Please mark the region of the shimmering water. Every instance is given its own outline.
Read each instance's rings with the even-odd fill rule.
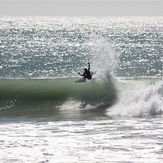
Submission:
[[[97,162],[150,162],[161,163],[163,160],[163,119],[162,115],[163,111],[163,84],[162,80],[163,70],[163,17],[0,17],[0,154],[0,162],[65,162],[88,162],[92,163]],[[96,72],[92,80],[84,83],[76,83],[75,81],[81,77],[76,73],[83,72],[83,67],[87,67],[87,62],[91,63],[91,71]]]

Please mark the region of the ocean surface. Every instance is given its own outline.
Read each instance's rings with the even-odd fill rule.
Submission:
[[[5,163],[27,163],[31,162],[44,163],[46,162],[51,163],[96,163],[163,163],[163,17],[5,17],[1,16],[0,19],[0,162]],[[84,82],[75,82],[81,79],[77,72],[83,73],[83,69],[88,66],[88,62],[90,62],[91,70],[94,74],[92,80]]]

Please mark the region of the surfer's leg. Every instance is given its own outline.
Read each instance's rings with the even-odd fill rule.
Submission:
[[[83,80],[84,81],[86,81],[86,77],[84,75]]]

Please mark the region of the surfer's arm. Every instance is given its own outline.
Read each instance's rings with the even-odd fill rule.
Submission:
[[[90,63],[88,61],[88,72],[90,69]]]
[[[87,77],[86,76],[85,71],[82,75],[80,72],[77,73],[81,76]]]
[[[84,73],[83,75],[79,72],[77,73],[81,76],[84,76]]]

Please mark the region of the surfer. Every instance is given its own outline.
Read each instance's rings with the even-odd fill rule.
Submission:
[[[88,61],[88,69],[86,68],[84,68],[84,73],[82,75],[79,71],[78,74],[82,76],[83,76],[83,80],[86,81],[86,79],[91,80],[92,78],[92,72],[90,72],[90,63]]]

